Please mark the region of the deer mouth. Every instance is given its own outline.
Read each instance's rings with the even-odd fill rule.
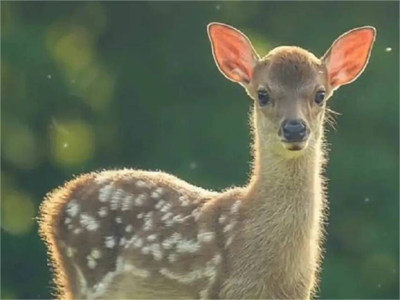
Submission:
[[[300,151],[306,148],[307,144],[307,140],[303,141],[293,142],[288,142],[283,140],[282,143],[285,149],[291,151]]]

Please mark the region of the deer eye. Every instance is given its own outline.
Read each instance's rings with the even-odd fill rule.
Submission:
[[[325,91],[319,90],[321,91],[317,91],[315,95],[315,103],[319,105],[323,105],[322,104],[325,98]]]
[[[266,90],[259,90],[258,93],[258,98],[260,106],[264,106],[268,104],[270,101],[268,93]]]

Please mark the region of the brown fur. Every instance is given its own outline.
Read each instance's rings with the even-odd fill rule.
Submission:
[[[325,186],[322,174],[325,161],[324,126],[326,104],[317,105],[312,101],[317,89],[324,88],[329,99],[333,89],[329,82],[329,71],[324,62],[307,51],[297,47],[280,47],[273,50],[263,59],[259,59],[247,38],[233,28],[219,24],[219,34],[229,31],[225,39],[240,38],[213,55],[224,55],[233,47],[242,47],[241,51],[249,51],[244,62],[217,61],[221,58],[216,56],[218,68],[229,78],[242,84],[251,98],[255,100],[250,124],[253,136],[253,170],[247,186],[232,188],[219,193],[198,188],[166,173],[135,170],[108,171],[80,176],[48,195],[41,207],[40,232],[48,247],[58,292],[56,296],[64,299],[79,298],[172,298],[217,298],[308,299],[315,295],[320,267],[325,205]],[[309,137],[294,148],[283,142],[280,128],[285,119],[302,119],[309,130]],[[265,106],[257,105],[257,94],[260,89],[268,89],[273,105]],[[246,62],[254,69],[236,70],[247,67]]]

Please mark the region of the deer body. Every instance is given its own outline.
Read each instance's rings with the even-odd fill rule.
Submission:
[[[41,233],[48,245],[56,276],[56,283],[62,298],[114,299],[123,298],[228,298],[232,299],[251,298],[309,299],[315,291],[321,255],[320,251],[325,200],[322,167],[324,163],[323,135],[326,103],[319,101],[323,89],[323,102],[327,99],[337,87],[352,81],[360,74],[368,60],[375,33],[371,27],[364,27],[349,32],[338,39],[321,60],[304,50],[296,47],[282,47],[274,50],[260,60],[245,35],[224,24],[213,23],[208,27],[216,64],[227,78],[244,86],[251,98],[255,100],[251,124],[254,136],[253,155],[253,171],[248,185],[229,189],[219,193],[195,187],[173,176],[160,172],[148,172],[137,170],[106,171],[81,176],[49,194],[41,209]]]

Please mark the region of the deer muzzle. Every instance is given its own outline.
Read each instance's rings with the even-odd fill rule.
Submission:
[[[303,149],[305,146],[309,136],[309,130],[305,122],[299,119],[294,120],[287,120],[283,121],[280,127],[279,134],[285,146],[288,150],[294,150],[294,151]]]

